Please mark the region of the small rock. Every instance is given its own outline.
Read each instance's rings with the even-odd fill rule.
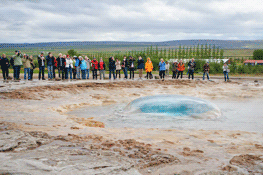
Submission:
[[[237,168],[233,167],[229,165],[225,167],[221,170],[231,172],[233,171],[237,171]]]
[[[183,148],[184,151],[190,151],[190,148],[188,147]]]

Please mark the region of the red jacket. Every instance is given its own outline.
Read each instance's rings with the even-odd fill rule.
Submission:
[[[99,70],[105,70],[105,66],[104,62],[99,62]]]
[[[91,62],[92,64],[92,68],[93,66],[95,70],[96,69],[97,71],[99,64],[98,66],[98,61],[96,60],[97,61],[92,60]]]
[[[54,58],[54,66],[57,67],[57,61],[55,57]]]
[[[184,71],[185,70],[185,66],[183,62],[182,65],[180,62],[178,65],[178,71]]]

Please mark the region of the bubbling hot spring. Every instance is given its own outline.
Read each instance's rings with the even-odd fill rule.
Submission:
[[[177,95],[157,95],[153,96],[148,96],[137,99],[128,104],[124,109],[124,112],[132,114],[141,113],[156,115],[173,116],[182,116],[180,117],[186,116],[198,118],[213,119],[217,118],[221,116],[221,112],[219,108],[214,104],[208,101],[199,98],[187,96]]]

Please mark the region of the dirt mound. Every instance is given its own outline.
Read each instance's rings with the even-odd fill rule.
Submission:
[[[112,89],[131,88],[141,88],[145,86],[150,85],[151,85],[153,89],[155,86],[164,85],[174,85],[179,88],[189,87],[194,87],[198,84],[202,84],[213,83],[215,82],[205,82],[197,81],[179,80],[181,81],[169,80],[164,81],[158,80],[151,80],[147,81],[122,81],[116,82],[102,83],[90,82],[78,84],[55,85],[35,86],[36,87],[27,88],[23,88],[15,90],[8,92],[0,92],[0,95],[4,98],[16,99],[31,100],[39,100],[50,97],[50,96],[55,98],[64,96],[62,92],[67,92],[73,94],[79,93],[83,91],[83,90],[96,89],[100,88],[103,89]]]
[[[235,166],[244,169],[245,169],[250,173],[263,173],[262,169],[263,168],[258,165],[263,163],[263,157],[262,159],[261,155],[257,155],[243,154],[244,155],[235,156],[230,160],[230,164],[232,165],[229,165],[223,168],[224,171],[235,171],[238,169],[234,167],[232,166]]]

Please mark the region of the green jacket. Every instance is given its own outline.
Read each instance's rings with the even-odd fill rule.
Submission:
[[[22,54],[18,55],[20,56],[15,55],[13,56],[14,62],[14,66],[21,66],[22,64]]]

